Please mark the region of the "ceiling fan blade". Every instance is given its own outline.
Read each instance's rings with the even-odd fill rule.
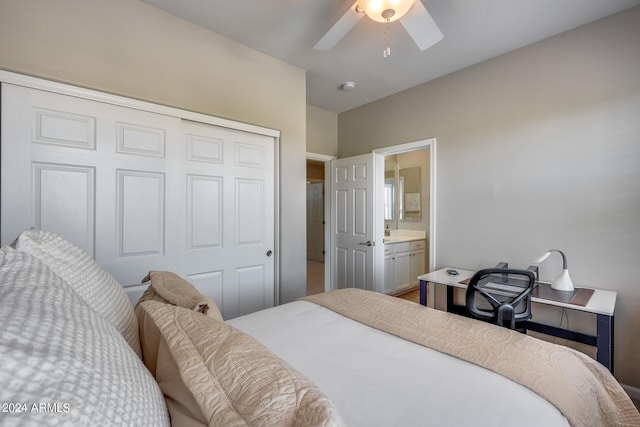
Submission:
[[[329,50],[335,46],[359,21],[365,14],[356,11],[358,3],[357,0],[318,42],[313,48],[317,50]]]
[[[416,43],[420,50],[424,50],[432,46],[443,39],[443,35],[439,28],[423,4],[421,0],[415,0],[414,4],[407,13],[399,20],[406,30]]]

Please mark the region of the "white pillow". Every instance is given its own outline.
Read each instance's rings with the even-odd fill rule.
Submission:
[[[7,405],[7,412],[0,414],[0,425],[132,425],[169,426],[168,414],[162,393],[143,363],[131,350],[119,332],[105,319],[89,307],[78,294],[48,267],[35,258],[23,252],[6,247],[0,249],[0,356],[0,402]]]
[[[74,289],[83,299],[92,308],[115,326],[139,357],[141,356],[137,320],[131,304],[122,287],[111,275],[94,261],[83,249],[55,234],[35,229],[31,229],[21,233],[16,242],[16,249],[29,253],[37,258],[50,268]]]

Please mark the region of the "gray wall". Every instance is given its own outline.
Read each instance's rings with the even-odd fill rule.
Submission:
[[[437,268],[447,266],[476,269],[504,260],[522,268],[550,247],[566,251],[570,272],[575,284],[618,291],[615,334],[616,377],[623,383],[640,387],[640,341],[637,337],[640,320],[640,285],[638,274],[640,242],[640,7],[624,13],[604,19],[339,115],[339,157],[361,154],[377,148],[433,137],[437,138]],[[555,255],[542,265],[542,279],[553,279],[561,271],[560,257]],[[558,311],[554,322],[560,323],[562,314]]]
[[[281,302],[291,301],[306,294],[305,232],[306,84],[305,71],[251,49],[134,0],[28,0],[24,1],[1,1],[0,6],[0,68],[217,116],[281,130],[280,160],[283,167],[281,173],[281,205],[287,207],[281,213],[281,256]]]
[[[309,105],[307,105],[307,111],[306,115],[307,121],[307,151],[312,153],[333,156],[337,156],[338,152],[338,114]]]

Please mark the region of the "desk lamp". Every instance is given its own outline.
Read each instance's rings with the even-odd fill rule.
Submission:
[[[532,262],[537,264],[542,262],[548,258],[550,254],[554,251],[560,253],[562,257],[563,261],[563,270],[560,276],[551,284],[551,288],[555,290],[562,291],[574,291],[574,286],[571,279],[569,275],[568,268],[567,259],[565,255],[562,251],[555,249],[551,249],[539,257]]]

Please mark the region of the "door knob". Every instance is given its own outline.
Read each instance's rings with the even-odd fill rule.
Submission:
[[[368,242],[363,242],[359,243],[359,245],[372,246],[373,246],[373,243],[370,241],[366,241]]]
[[[266,254],[269,258],[272,254],[272,250],[267,250]]]

